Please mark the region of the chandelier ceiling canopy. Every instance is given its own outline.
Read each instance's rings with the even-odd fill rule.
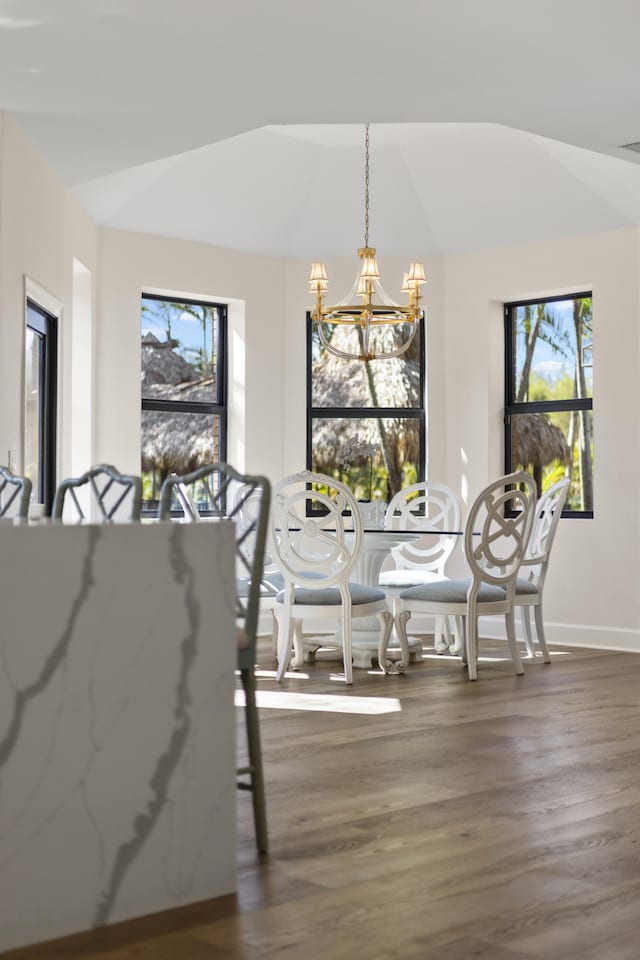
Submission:
[[[328,289],[328,277],[325,264],[317,261],[312,264],[309,285],[316,298],[311,318],[317,323],[319,337],[325,349],[334,356],[350,360],[362,360],[389,359],[403,354],[413,342],[418,325],[424,314],[420,304],[420,288],[426,281],[423,263],[412,262],[403,277],[402,292],[407,294],[408,301],[406,305],[395,304],[381,286],[375,248],[369,245],[369,123],[365,128],[365,201],[364,246],[357,250],[361,263],[353,287],[343,300],[332,306],[324,304],[324,297]],[[349,325],[353,331],[353,349],[345,349],[332,344],[333,325]],[[388,331],[390,327],[401,327],[400,343],[395,336],[391,345],[386,338],[376,336],[377,332]]]

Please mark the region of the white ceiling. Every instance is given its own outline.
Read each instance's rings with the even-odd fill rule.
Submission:
[[[636,0],[537,0],[536,4],[502,0],[324,0],[313,4],[304,0],[13,0],[0,0],[0,109],[8,110],[97,221],[116,227],[192,239],[255,252],[306,257],[353,253],[362,240],[363,122],[371,121],[371,240],[383,254],[424,255],[568,235],[640,223],[640,155],[621,150],[619,145],[640,139],[639,5]]]

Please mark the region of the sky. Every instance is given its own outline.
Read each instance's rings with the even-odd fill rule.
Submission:
[[[183,354],[195,349],[200,350],[203,345],[203,332],[202,325],[198,318],[188,313],[182,312],[177,305],[171,312],[171,332],[172,338],[181,342],[177,352]],[[145,299],[144,304],[146,309],[141,318],[141,331],[143,336],[148,333],[152,333],[159,341],[165,341],[167,337],[166,315],[164,301]],[[211,325],[207,324],[206,342],[207,352],[211,351]]]
[[[563,300],[546,304],[546,311],[554,317],[557,322],[556,332],[554,338],[560,349],[554,349],[553,345],[539,337],[536,343],[531,371],[552,384],[566,373],[573,379],[575,375],[575,359],[576,347],[573,317],[573,300]],[[517,353],[517,370],[519,378],[524,360],[524,344],[522,336],[518,336],[516,349]],[[586,367],[585,372],[588,385],[592,383],[592,368]],[[519,328],[520,326],[520,317],[524,315],[523,307],[518,309]]]

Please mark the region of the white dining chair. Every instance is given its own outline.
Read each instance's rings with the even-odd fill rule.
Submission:
[[[518,675],[524,672],[516,642],[514,612],[516,578],[528,545],[533,521],[536,498],[535,482],[528,472],[520,471],[500,478],[483,489],[471,507],[465,527],[464,542],[465,555],[471,574],[471,578],[443,580],[409,588],[400,594],[396,622],[399,635],[406,642],[406,623],[412,613],[460,617],[462,621],[464,646],[462,651],[470,680],[477,679],[477,649],[478,617],[486,615],[504,615],[510,652]]]
[[[515,605],[520,611],[524,634],[525,646],[530,657],[536,657],[532,634],[530,613],[533,608],[536,628],[536,638],[545,663],[550,663],[551,659],[547,648],[544,630],[543,603],[543,593],[552,548],[564,505],[569,492],[570,478],[563,478],[547,490],[539,499],[536,505],[534,519],[528,547],[522,562],[515,589]]]
[[[0,466],[0,518],[11,518],[27,520],[32,488],[32,482],[28,477],[15,474],[7,467]]]
[[[263,476],[242,475],[226,463],[210,463],[182,476],[172,474],[165,479],[160,490],[158,521],[169,521],[175,509],[181,508],[187,522],[197,522],[202,519],[190,493],[196,483],[205,491],[209,514],[213,517],[233,521],[236,543],[236,630],[237,664],[243,689],[248,762],[237,768],[237,788],[251,792],[252,796],[256,845],[261,854],[268,852],[267,812],[257,700],[256,665],[256,651],[271,490],[269,481]]]
[[[403,591],[410,587],[445,579],[447,564],[457,546],[461,543],[460,529],[462,508],[460,499],[454,491],[444,484],[432,481],[422,481],[402,488],[390,501],[385,516],[385,530],[417,531],[425,535],[422,539],[397,546],[390,551],[395,567],[380,573],[379,583],[395,605],[395,598]],[[434,631],[434,643],[437,653],[444,653],[449,647],[449,631],[445,616],[437,616]]]
[[[53,520],[81,523],[94,520],[99,523],[126,522],[139,521],[141,513],[142,485],[140,476],[122,474],[110,464],[99,464],[92,467],[81,476],[63,479],[56,489],[51,515]]]
[[[392,627],[392,618],[382,589],[349,581],[363,547],[363,524],[356,499],[347,487],[330,477],[305,470],[287,477],[276,484],[273,491],[271,521],[271,553],[284,577],[284,588],[277,594],[276,613],[279,623],[277,680],[281,683],[295,651],[294,667],[299,667],[304,659],[304,647],[334,646],[342,649],[345,683],[353,683],[352,644],[352,618],[377,616],[380,624],[378,658],[382,668],[394,672],[394,665],[386,661],[386,651]],[[338,620],[339,629],[317,640],[302,634],[302,620]]]

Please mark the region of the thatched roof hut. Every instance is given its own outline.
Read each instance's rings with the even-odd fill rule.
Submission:
[[[400,357],[378,361],[344,360],[327,353],[313,365],[312,388],[312,404],[319,407],[414,407],[419,405],[420,372],[418,343],[414,342],[411,348]],[[417,420],[358,421],[356,429],[348,419],[321,420],[315,424],[313,440],[314,466],[322,472],[330,472],[343,462],[346,447],[356,431],[364,443],[377,445],[381,450],[389,478],[390,494],[400,489],[402,478],[402,465],[407,462],[417,463],[419,456],[419,424]],[[399,342],[403,332],[399,327],[390,327],[377,333],[387,350]],[[337,328],[333,334],[333,342],[343,350],[351,342],[349,328]]]
[[[213,461],[216,447],[216,419],[211,415],[157,411],[144,411],[142,419],[141,454],[143,471],[158,471],[163,478],[171,472],[183,474]],[[145,396],[160,399],[178,399],[194,401],[210,401],[212,395],[213,379],[175,385],[159,384],[150,386]]]
[[[177,384],[185,382],[192,382],[198,379],[197,373],[191,365],[173,349],[177,346],[177,341],[159,341],[152,333],[147,333],[142,339],[141,347],[142,351],[142,384],[144,396],[150,396],[146,388],[154,384]]]
[[[141,447],[142,470],[146,472],[155,472],[162,479],[172,472],[186,473],[214,460],[217,447],[217,419],[212,415],[146,410],[142,414]],[[210,402],[215,396],[215,379],[199,379],[193,367],[175,351],[175,341],[161,342],[148,333],[142,340],[142,386],[145,399]]]
[[[566,468],[570,467],[572,460],[571,452],[561,428],[551,423],[545,413],[533,413],[515,417],[513,423],[512,446],[512,459],[514,465],[532,469],[539,493],[542,491],[542,468],[557,460]]]

